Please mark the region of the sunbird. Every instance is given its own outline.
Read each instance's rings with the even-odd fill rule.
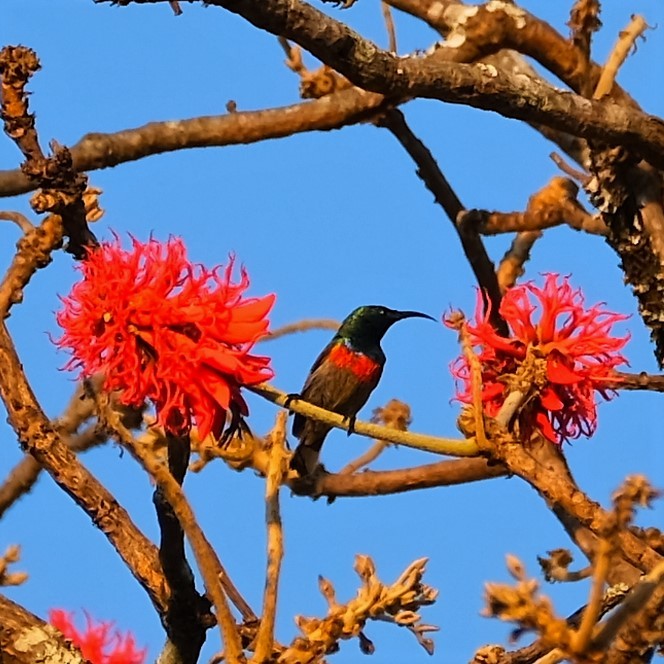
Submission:
[[[357,413],[364,405],[380,379],[386,359],[380,343],[387,330],[396,322],[406,318],[417,317],[436,320],[426,314],[414,311],[398,311],[382,306],[371,305],[358,307],[344,320],[336,334],[314,362],[300,394],[291,396],[345,416],[349,421],[349,436],[352,431]],[[303,477],[313,474],[317,467],[320,451],[331,426],[296,413],[291,433],[300,441],[291,460],[291,467]]]

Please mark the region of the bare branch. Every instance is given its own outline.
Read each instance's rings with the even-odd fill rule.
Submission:
[[[358,421],[354,423],[353,432],[358,434],[386,440],[395,443],[439,454],[446,454],[454,456],[473,456],[477,454],[477,448],[473,441],[449,439],[398,431],[390,428]],[[347,419],[336,413],[320,408],[300,399],[291,398],[285,393],[265,383],[264,383],[256,386],[248,387],[249,390],[282,407],[341,429],[347,431],[350,425]]]
[[[547,185],[530,197],[525,211],[505,213],[479,210],[470,210],[463,213],[464,224],[472,225],[482,234],[490,235],[509,232],[540,231],[558,225],[565,224],[574,229],[594,234],[608,235],[608,228],[601,218],[590,216],[577,200],[579,188],[571,179],[555,175]]]
[[[267,562],[265,589],[263,603],[263,612],[256,638],[254,655],[251,661],[258,664],[269,661],[274,649],[274,632],[280,571],[284,553],[283,536],[279,500],[279,491],[287,472],[286,429],[287,413],[282,411],[278,414],[275,426],[267,438],[269,455],[266,479]]]
[[[619,39],[612,51],[602,72],[593,94],[593,99],[600,99],[604,96],[610,94],[614,85],[616,76],[620,67],[626,59],[630,51],[635,47],[635,43],[638,37],[644,33],[648,26],[643,17],[635,14],[626,29],[620,33]]]
[[[590,55],[591,51],[591,41],[593,33],[597,31],[602,25],[599,18],[600,10],[600,4],[599,0],[577,0],[572,8],[568,24],[572,31],[571,40],[574,45],[580,52],[584,61],[585,77],[588,78],[588,72],[590,71],[591,63]],[[580,88],[586,96],[590,96],[592,89],[590,81],[587,80],[584,85]]]
[[[388,49],[393,53],[397,54],[397,44],[396,31],[394,21],[389,3],[381,0],[381,9],[385,23],[388,36]]]
[[[273,330],[266,336],[259,340],[262,342],[270,341],[293,333],[319,329],[336,331],[340,324],[338,321],[330,319],[306,319],[295,323],[285,325]]]
[[[442,486],[450,486],[478,481],[498,477],[503,477],[508,474],[503,466],[478,458],[450,460],[416,467],[386,471],[367,471],[356,474],[325,474],[317,478],[311,495],[323,495],[331,498],[345,496],[370,496],[391,494]]]
[[[192,509],[177,481],[161,463],[155,460],[150,450],[134,439],[120,421],[109,413],[109,424],[118,438],[139,460],[152,477],[165,498],[169,502],[183,529],[190,543],[208,593],[212,600],[228,660],[234,663],[244,661],[243,649],[237,627],[227,602],[219,573],[220,565],[213,549],[197,522]]]
[[[510,247],[501,260],[497,273],[498,281],[502,293],[514,286],[516,282],[524,273],[524,265],[530,258],[530,252],[536,241],[542,237],[542,231],[535,230],[533,231],[522,231],[518,232]]]
[[[140,127],[113,133],[92,133],[85,136],[70,149],[74,170],[87,171],[107,168],[153,155],[184,149],[245,144],[288,136],[307,131],[327,131],[366,120],[386,104],[384,97],[355,88],[351,88],[336,93],[329,99],[316,100],[285,107],[251,112],[236,112],[225,115],[204,117],[175,121],[152,122]],[[30,191],[35,185],[18,170],[0,171],[0,196],[12,196]]]
[[[71,156],[68,150],[54,141],[50,142],[53,155],[47,158],[41,149],[35,128],[34,115],[29,113],[26,87],[28,80],[40,67],[36,54],[30,49],[20,46],[16,47],[6,46],[0,52],[0,64],[2,116],[5,132],[14,140],[26,159],[21,169],[29,179],[42,189],[31,199],[31,205],[37,213],[50,212],[54,222],[55,234],[41,249],[43,256],[40,260],[48,262],[50,251],[57,247],[62,234],[69,237],[68,251],[78,258],[84,255],[86,246],[94,245],[96,241],[87,224],[85,203],[83,197],[87,184],[87,177],[72,170]],[[32,272],[44,264],[38,264],[39,256],[33,256]],[[19,243],[19,254],[27,248]],[[18,267],[15,260],[13,267],[16,272]]]
[[[0,594],[0,650],[5,664],[33,664],[37,662],[48,662],[52,663],[61,662],[69,664],[87,664],[88,660],[84,658],[79,650],[54,627],[43,621],[18,604]]]
[[[24,215],[18,212],[10,211],[0,211],[0,220],[5,220],[14,222],[21,230],[25,234],[26,234],[34,230],[34,226],[30,220]]]
[[[4,324],[0,324],[0,394],[7,410],[9,421],[16,432],[23,449],[30,453],[43,466],[56,482],[89,516],[95,525],[104,533],[146,592],[161,615],[166,610],[168,594],[155,546],[144,536],[114,497],[89,471],[82,466],[76,456],[64,443],[43,412],[28,383],[8,332]]]
[[[426,57],[401,58],[381,49],[346,26],[300,0],[266,0],[260,3],[238,3],[233,0],[211,0],[208,4],[218,6],[240,15],[257,27],[297,43],[359,87],[397,99],[418,96],[495,111],[506,117],[535,122],[585,138],[601,140],[610,145],[629,145],[653,166],[664,167],[664,123],[638,110],[610,102],[588,100],[571,93],[562,92],[538,81],[518,79],[512,74],[480,65],[468,65],[449,62],[443,48]],[[162,0],[118,0],[121,5],[153,3]]]
[[[492,324],[502,334],[507,334],[507,328],[499,313],[501,296],[494,268],[481,239],[474,229],[463,224],[460,220],[464,207],[442,172],[430,151],[411,131],[402,112],[396,109],[388,110],[377,122],[378,126],[385,126],[397,139],[411,157],[417,166],[417,174],[434,196],[435,200],[443,209],[457,232],[464,252],[483,294],[486,293],[491,303]]]

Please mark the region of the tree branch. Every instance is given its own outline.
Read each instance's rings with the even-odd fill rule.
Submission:
[[[93,522],[105,535],[148,595],[161,616],[167,608],[168,594],[155,546],[143,535],[114,497],[79,461],[73,452],[67,447],[42,410],[27,380],[6,327],[0,322],[0,395],[6,407],[10,424],[16,432],[22,448],[33,456],[46,470],[60,487],[86,512]]]
[[[55,628],[28,611],[23,607],[0,594],[0,659],[3,664],[34,664],[38,662],[47,662],[51,664],[88,664],[86,660],[78,649]]]
[[[243,17],[258,28],[296,42],[361,88],[395,98],[423,97],[495,111],[506,117],[539,123],[583,138],[600,140],[611,145],[627,145],[656,167],[664,168],[664,122],[635,109],[607,101],[592,101],[571,93],[565,93],[539,81],[530,80],[481,65],[468,65],[449,62],[444,49],[439,49],[430,56],[402,58],[383,50],[348,27],[300,0],[265,0],[261,2],[241,2],[237,0],[210,0],[208,4],[224,8]],[[119,0],[117,4],[142,4],[159,2],[164,0]]]
[[[87,171],[107,168],[153,155],[185,149],[246,144],[283,137],[306,131],[326,131],[357,123],[369,118],[387,104],[385,97],[354,88],[350,88],[333,94],[326,98],[274,109],[246,112],[236,112],[225,115],[202,117],[173,121],[151,122],[143,126],[113,133],[89,133],[70,149],[74,170]],[[32,190],[35,185],[19,170],[0,171],[0,197],[17,195]]]
[[[417,138],[408,125],[402,112],[397,109],[390,109],[377,120],[377,125],[386,127],[395,137],[417,165],[417,173],[434,197],[435,201],[443,208],[459,237],[465,255],[471,267],[483,295],[487,296],[491,304],[490,311],[492,325],[501,334],[506,336],[508,332],[506,324],[499,314],[501,294],[494,266],[487,253],[481,238],[474,229],[459,223],[460,216],[465,208],[442,172],[432,154],[421,140]]]
[[[492,478],[505,476],[509,473],[502,465],[493,463],[481,458],[449,460],[410,468],[385,471],[366,471],[355,474],[323,474],[317,478],[311,494],[315,496],[322,495],[332,498],[346,496],[369,496],[384,495],[442,486],[448,486],[479,481]]]
[[[477,446],[473,440],[450,439],[411,433],[373,424],[357,421],[353,427],[353,432],[362,435],[380,439],[433,453],[464,457],[478,455]],[[300,399],[294,398],[266,383],[246,388],[281,407],[347,431],[350,425],[348,419],[336,413],[320,408]]]

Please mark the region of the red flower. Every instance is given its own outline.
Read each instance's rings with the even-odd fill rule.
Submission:
[[[101,622],[96,624],[86,613],[86,629],[82,632],[78,631],[73,622],[73,614],[59,609],[49,610],[49,622],[78,647],[85,658],[93,664],[143,664],[147,654],[146,650],[136,650],[134,638],[130,633],[123,635],[117,631],[112,634],[113,622]]]
[[[225,424],[227,410],[237,419],[249,412],[239,387],[259,383],[273,377],[268,358],[249,354],[253,344],[266,333],[269,324],[266,317],[274,302],[274,295],[251,299],[241,297],[250,282],[242,269],[239,283],[232,283],[233,259],[223,271],[218,267],[212,270],[188,262],[183,241],[173,237],[165,244],[152,239],[144,244],[132,239],[132,250],[124,251],[116,237],[115,242],[103,244],[90,252],[80,266],[83,278],[63,300],[64,308],[56,317],[64,332],[56,345],[69,349],[72,356],[65,368],[80,368],[83,376],[104,373],[106,390],[119,390],[123,404],[140,406],[147,398],[154,403],[159,424],[175,434],[187,433],[194,420],[201,440],[210,432],[219,439]]]
[[[511,337],[501,337],[489,323],[489,311],[483,311],[483,299],[479,293],[474,322],[466,324],[472,345],[479,348],[478,356],[482,369],[482,398],[485,413],[491,417],[497,414],[511,389],[522,389],[524,375],[530,380],[530,390],[516,419],[517,433],[522,440],[528,440],[536,428],[551,442],[558,444],[581,435],[590,436],[595,432],[597,422],[595,390],[607,401],[616,393],[606,388],[606,381],[615,377],[615,367],[627,361],[619,352],[630,338],[610,336],[611,328],[616,322],[625,320],[627,316],[606,311],[599,304],[589,308],[584,308],[584,296],[580,290],[572,290],[567,277],[547,273],[543,289],[538,288],[531,282],[514,287],[505,293],[499,311],[511,330]],[[472,403],[470,367],[463,355],[452,364],[452,373],[461,384],[456,397],[464,403]],[[538,320],[533,320],[533,314],[539,310]]]

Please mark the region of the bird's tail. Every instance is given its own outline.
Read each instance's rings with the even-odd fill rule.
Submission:
[[[318,448],[301,442],[295,450],[290,462],[290,467],[298,472],[301,477],[311,476],[319,465],[320,445]]]

